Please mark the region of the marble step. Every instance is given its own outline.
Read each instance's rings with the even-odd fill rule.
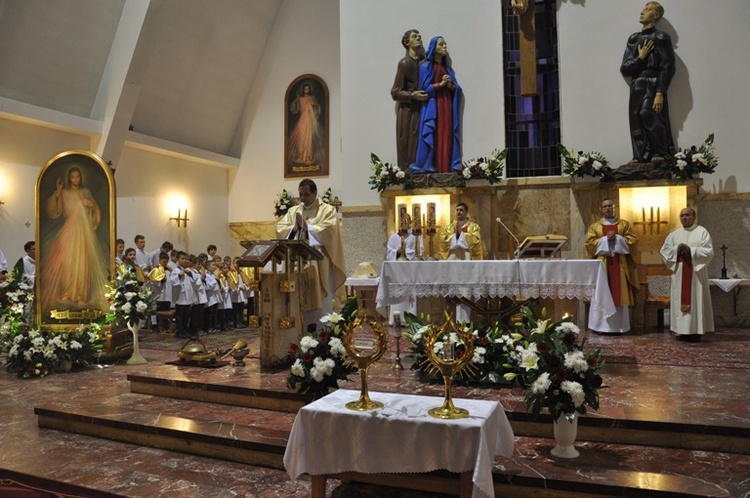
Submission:
[[[259,377],[252,379],[244,378],[234,379],[230,378],[211,381],[195,380],[183,376],[178,372],[172,370],[153,375],[127,374],[131,392],[135,393],[243,407],[277,411],[295,413],[304,405],[303,397],[292,390],[288,389],[283,390],[276,387],[263,385]]]
[[[641,413],[640,417],[622,415],[615,417],[595,414],[579,418],[578,439],[582,441],[651,446],[709,451],[717,451],[750,455],[750,428],[743,426],[730,426],[718,421],[713,423],[710,419],[695,422],[675,417],[666,417],[662,420],[657,420],[663,413],[654,413],[652,417]],[[157,396],[293,413],[303,406],[303,398],[290,389],[272,385],[264,385],[260,379],[238,379],[224,378],[216,380],[198,378],[194,379],[187,378],[176,372],[163,371],[153,375],[143,374],[128,374],[131,392]],[[525,402],[503,402],[503,406],[512,406],[506,413],[516,436],[552,438],[552,422],[549,415],[541,414],[536,418],[526,410]]]
[[[554,442],[546,438],[517,437],[514,456],[509,459],[497,457],[493,473],[496,496],[532,497],[543,496],[662,496],[666,497],[733,496],[741,484],[731,482],[731,475],[750,475],[750,459],[741,455],[687,450],[587,442],[576,443],[582,456],[568,461],[549,456]],[[64,403],[35,407],[40,427],[61,430],[129,443],[279,469],[283,470],[283,455],[293,417],[280,413],[270,415],[261,410],[243,409],[242,423],[230,423],[240,413],[227,413],[219,406],[201,408],[202,417],[184,417],[168,414],[181,411],[188,412],[197,404],[181,401],[185,406],[172,405],[167,412],[147,410],[140,410],[130,407]],[[421,485],[434,489],[436,480],[441,480],[444,491],[454,490],[458,484],[458,475],[447,473],[420,475],[358,476],[366,482],[417,488]],[[360,493],[356,496],[390,496],[394,494],[375,484],[370,495]],[[266,427],[249,423],[266,416]],[[358,480],[355,475],[342,475],[337,477]],[[354,484],[344,482],[343,489]],[[345,492],[334,496],[348,496]]]
[[[216,419],[183,417],[155,411],[138,410],[128,407],[87,404],[59,404],[34,407],[39,427],[58,430],[151,447],[279,469],[283,469],[283,456],[291,427],[291,422],[274,428],[232,423],[224,420]]]

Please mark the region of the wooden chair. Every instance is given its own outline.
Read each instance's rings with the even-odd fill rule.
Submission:
[[[671,283],[670,279],[672,274],[672,271],[662,266],[653,266],[643,265],[642,270],[643,275],[642,284],[644,291],[644,305],[643,318],[644,328],[646,328],[646,317],[650,308],[655,308],[657,311],[657,327],[660,331],[665,329],[664,320],[664,310],[670,308],[670,295]],[[661,287],[662,291],[658,291],[655,296],[650,291]]]

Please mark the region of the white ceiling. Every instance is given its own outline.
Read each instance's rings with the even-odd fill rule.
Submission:
[[[130,96],[125,104],[118,103],[115,110],[130,119],[112,121],[120,126],[130,126],[137,133],[220,154],[238,157],[240,147],[233,143],[241,126],[246,101],[282,0],[127,0],[149,6],[144,17],[133,25],[132,18],[122,15],[128,9],[125,0],[0,0],[0,97],[84,118],[97,119],[95,108],[99,92],[112,92],[111,81],[104,79],[109,67],[126,62],[127,75],[113,92]],[[116,44],[123,32],[138,40],[125,55]]]

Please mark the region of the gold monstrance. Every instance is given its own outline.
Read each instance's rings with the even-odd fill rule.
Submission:
[[[444,377],[445,391],[445,399],[442,406],[433,408],[427,411],[432,417],[442,419],[457,419],[469,417],[469,412],[464,409],[455,407],[452,400],[452,377],[466,368],[473,368],[471,362],[474,355],[475,343],[472,331],[461,326],[457,327],[450,315],[446,314],[446,322],[441,328],[431,324],[426,334],[424,346],[430,366],[428,373],[439,373]],[[455,331],[458,337],[465,347],[463,355],[458,359],[454,353],[454,345],[450,340],[450,330]],[[439,338],[443,341],[442,354],[435,353],[435,345]]]
[[[371,400],[368,391],[367,373],[370,366],[383,357],[387,349],[387,332],[375,321],[369,321],[365,315],[360,319],[357,320],[350,326],[346,324],[343,336],[343,344],[348,354],[355,360],[360,373],[361,381],[361,393],[359,399],[346,404],[346,408],[351,410],[362,411],[372,410],[383,407],[383,403]],[[354,339],[354,332],[364,324],[369,324],[377,337],[377,341],[375,341],[376,350],[369,355],[365,355],[361,352]]]

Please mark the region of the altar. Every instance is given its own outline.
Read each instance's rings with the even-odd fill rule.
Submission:
[[[540,298],[590,300],[590,320],[607,318],[616,312],[607,282],[605,266],[598,260],[556,260],[493,260],[471,261],[387,261],[382,264],[376,302],[377,311],[387,317],[387,307],[408,298],[429,297],[462,297],[475,300],[484,297],[511,297],[517,299]]]

